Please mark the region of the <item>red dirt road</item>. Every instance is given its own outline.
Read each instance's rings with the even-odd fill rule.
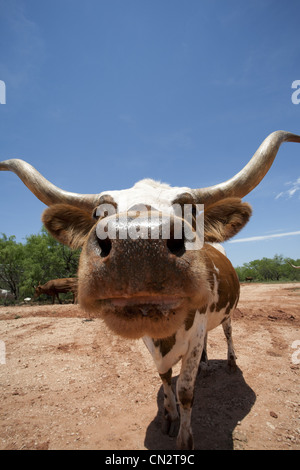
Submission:
[[[0,363],[0,449],[168,449],[175,450],[175,439],[162,434],[160,430],[163,402],[161,382],[151,358],[142,341],[130,341],[112,335],[101,320],[85,321],[85,315],[78,306],[68,305],[42,306],[0,307],[0,339],[6,346],[6,364]],[[192,420],[196,449],[300,449],[299,392],[300,346],[300,284],[242,284],[240,304],[234,314],[233,335],[238,361],[238,371],[230,376],[226,371],[226,344],[221,327],[210,333],[208,340],[209,368],[200,373],[197,380]],[[174,384],[179,370],[176,365]]]

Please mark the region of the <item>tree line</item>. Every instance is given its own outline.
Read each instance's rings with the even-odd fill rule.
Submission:
[[[21,301],[27,297],[33,298],[34,289],[39,283],[43,284],[51,279],[76,277],[80,253],[80,250],[72,250],[56,241],[43,227],[39,234],[27,236],[24,243],[17,242],[14,236],[7,237],[3,232],[0,238],[0,289],[9,290],[13,295],[15,301]]]
[[[242,282],[247,280],[247,278],[252,278],[252,280],[258,282],[283,281],[300,281],[300,269],[296,269],[290,265],[292,264],[300,267],[300,259],[285,258],[281,255],[276,255],[272,258],[264,258],[245,263],[240,267],[235,268],[240,281]]]
[[[24,243],[17,242],[14,236],[7,237],[3,232],[0,238],[0,289],[8,290],[12,293],[15,302],[19,302],[28,297],[32,298],[34,293],[34,287],[39,284],[43,284],[49,280],[60,278],[76,277],[79,262],[80,250],[72,250],[58,242],[42,227],[40,234],[27,236]],[[244,282],[249,277],[255,282],[282,281],[300,281],[300,269],[295,269],[289,263],[300,266],[300,259],[285,258],[280,255],[275,255],[272,259],[264,258],[245,263],[235,269],[240,281]]]

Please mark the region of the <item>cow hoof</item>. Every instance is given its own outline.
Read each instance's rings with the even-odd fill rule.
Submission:
[[[232,374],[236,372],[237,371],[237,367],[235,359],[230,359],[229,361],[228,359],[226,370],[228,374]]]
[[[200,374],[204,377],[208,376],[210,372],[210,366],[208,362],[208,361],[206,362],[200,362],[198,370],[198,375],[200,375]]]
[[[194,442],[192,434],[190,433],[186,434],[186,432],[184,436],[182,436],[178,435],[177,442],[177,448],[180,450],[194,450]]]
[[[162,433],[170,436],[171,437],[176,437],[178,434],[180,422],[179,417],[174,420],[172,420],[170,416],[167,414],[163,417],[162,428]]]

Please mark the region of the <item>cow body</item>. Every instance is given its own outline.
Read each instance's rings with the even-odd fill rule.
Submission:
[[[191,426],[191,415],[194,392],[194,387],[200,360],[207,361],[206,346],[207,332],[222,324],[228,347],[227,358],[229,370],[234,371],[236,367],[236,358],[232,338],[231,319],[230,315],[236,306],[239,298],[239,283],[235,272],[230,263],[224,255],[211,246],[206,246],[209,277],[209,291],[208,303],[194,311],[190,311],[181,327],[171,337],[158,340],[145,336],[143,340],[152,356],[163,383],[164,393],[164,406],[165,410],[163,427],[163,431],[168,433],[172,436],[178,435],[177,444],[180,449],[193,449],[193,438]],[[177,394],[180,410],[180,416],[177,412],[176,398],[171,385],[172,367],[182,359],[182,364],[177,384]],[[225,264],[227,269],[223,270]]]
[[[57,279],[48,281],[44,285],[40,285],[35,288],[35,292],[34,297],[36,298],[43,294],[47,295],[52,296],[52,304],[56,303],[55,302],[55,296],[58,300],[60,304],[61,302],[59,297],[59,293],[64,293],[73,292],[73,303],[75,303],[77,296],[77,278],[63,278],[61,279]]]
[[[6,304],[7,300],[11,300],[14,299],[14,295],[8,290],[2,289],[0,289],[0,298],[4,299],[4,304]]]

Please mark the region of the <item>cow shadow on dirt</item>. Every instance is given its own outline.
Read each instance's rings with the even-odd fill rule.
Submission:
[[[226,368],[226,360],[211,360],[206,371],[201,370],[197,377],[192,417],[192,426],[194,437],[195,450],[214,449],[231,450],[235,447],[243,448],[243,441],[247,437],[234,431],[239,422],[249,413],[256,400],[256,396],[254,392],[245,381],[241,370],[238,367],[235,373],[229,374]],[[157,415],[147,428],[145,440],[145,446],[150,450],[176,450],[176,439],[163,434],[161,428],[163,417],[163,388],[160,387],[157,398],[158,410]],[[175,390],[177,377],[174,377],[172,384]],[[235,439],[239,441],[237,446],[233,446]]]

